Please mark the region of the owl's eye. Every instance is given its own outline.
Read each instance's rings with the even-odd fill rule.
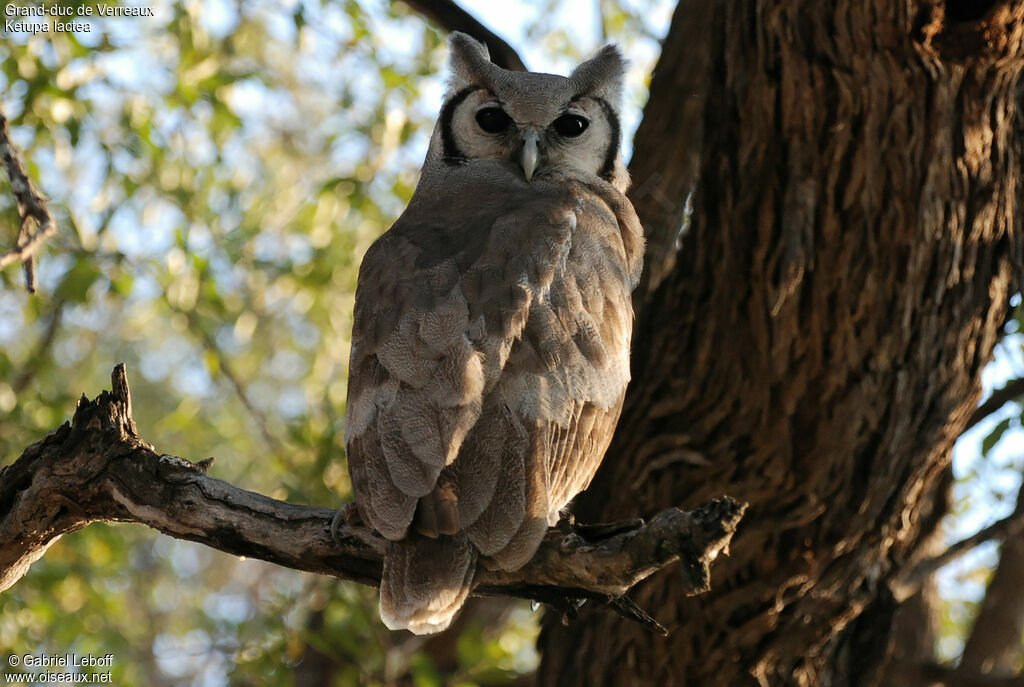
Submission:
[[[553,128],[560,136],[567,137],[576,137],[582,134],[589,126],[589,121],[582,116],[571,114],[564,114],[556,119],[553,123]]]
[[[479,110],[476,114],[476,120],[478,124],[485,132],[493,134],[500,133],[508,128],[512,121],[508,114],[500,108],[496,107],[490,107]]]

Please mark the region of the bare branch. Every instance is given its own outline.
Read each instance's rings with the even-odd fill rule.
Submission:
[[[495,34],[452,0],[401,0],[408,6],[441,28],[447,31],[460,31],[466,33],[487,46],[492,62],[506,69],[518,71],[527,71],[526,66],[516,51],[504,40]]]
[[[1009,380],[1002,388],[994,390],[988,399],[980,405],[971,415],[966,426],[963,431],[967,432],[987,417],[1000,409],[1008,402],[1017,400],[1024,395],[1024,378]]]
[[[890,584],[895,596],[899,599],[905,599],[917,591],[934,572],[981,544],[991,540],[1004,540],[1024,532],[1024,511],[1018,510],[1007,517],[953,544],[937,556],[923,560],[911,568],[896,581]]]
[[[16,150],[10,140],[7,118],[0,111],[0,158],[9,181],[17,203],[20,219],[20,227],[14,248],[0,255],[0,270],[19,261],[24,267],[27,291],[35,293],[35,255],[44,242],[56,232],[56,227],[43,195],[32,183]],[[29,220],[34,220],[36,229],[32,229],[34,223]]]
[[[663,42],[663,49],[651,78],[650,99],[644,109],[643,117],[634,138],[629,170],[633,184],[628,194],[644,226],[647,243],[644,268],[640,284],[633,294],[634,305],[639,314],[650,295],[675,265],[679,240],[688,212],[688,200],[699,175],[698,155],[703,139],[704,108],[711,79],[712,34],[707,29],[719,4],[697,0],[681,0],[676,6],[668,35]]]
[[[340,525],[337,538],[330,533],[335,510],[290,504],[251,492],[206,475],[204,465],[160,453],[138,436],[131,413],[131,401],[123,365],[113,371],[113,392],[102,392],[95,400],[81,399],[72,420],[24,452],[15,463],[0,469],[0,591],[14,584],[58,537],[97,521],[137,522],[174,537],[197,542],[232,554],[265,560],[284,566],[377,586],[386,541],[362,523]],[[626,615],[639,611],[629,604],[615,601],[641,580],[678,559],[683,560],[684,586],[693,595],[709,588],[709,564],[727,548],[746,506],[725,496],[688,512],[673,508],[657,513],[649,522],[594,542],[574,532],[552,527],[533,560],[515,573],[478,570],[474,591],[479,594],[514,596],[555,603],[580,598],[601,599]]]

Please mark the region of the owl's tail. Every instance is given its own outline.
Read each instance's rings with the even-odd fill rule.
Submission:
[[[465,534],[439,535],[435,540],[411,531],[405,540],[389,542],[384,560],[380,599],[380,615],[385,625],[392,630],[406,629],[416,634],[432,634],[446,629],[465,601],[470,591],[476,566],[477,552]]]

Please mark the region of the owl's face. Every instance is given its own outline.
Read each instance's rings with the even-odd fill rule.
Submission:
[[[546,74],[507,71],[491,63],[485,47],[465,34],[453,34],[450,90],[441,111],[427,164],[460,165],[479,160],[501,161],[515,165],[527,182],[555,173],[570,176],[581,174],[599,176],[624,191],[629,180],[620,153],[621,134],[618,113],[624,61],[616,48],[608,47],[580,66],[568,77]]]
[[[608,102],[599,97],[571,93],[569,88],[562,88],[564,99],[546,99],[540,102],[513,92],[502,95],[483,87],[467,86],[463,93],[456,93],[451,100],[452,106],[442,113],[451,118],[441,124],[448,129],[454,149],[445,152],[448,158],[504,160],[520,166],[526,181],[556,169],[564,173],[583,172],[609,179],[613,176],[619,149],[619,120]],[[536,76],[544,80],[559,79],[568,82],[564,77],[524,74],[525,78]],[[531,79],[520,79],[520,86],[529,86]]]

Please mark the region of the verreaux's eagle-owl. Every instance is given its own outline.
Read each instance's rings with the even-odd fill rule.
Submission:
[[[451,79],[415,193],[401,217],[367,252],[359,272],[351,353],[346,439],[350,473],[360,517],[389,540],[383,571],[380,612],[387,627],[429,634],[446,628],[469,594],[478,561],[489,568],[513,570],[527,563],[563,507],[590,482],[608,446],[629,380],[629,353],[633,315],[630,297],[640,275],[643,247],[642,227],[625,193],[629,180],[622,160],[619,114],[624,62],[617,48],[608,46],[567,76],[507,71],[491,63],[485,46],[458,32],[451,37]]]

